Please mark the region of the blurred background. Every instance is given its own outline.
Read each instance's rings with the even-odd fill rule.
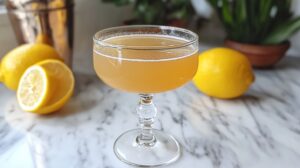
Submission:
[[[138,14],[134,4],[123,5],[129,2],[117,0],[118,1],[110,0],[75,0],[74,13],[74,48],[73,57],[75,62],[80,62],[85,65],[78,67],[74,67],[75,70],[85,73],[93,72],[92,65],[92,36],[101,29],[119,25],[141,23],[137,20],[132,19]],[[191,4],[193,9],[189,11],[183,11],[179,10],[177,11],[171,6],[168,12],[175,16],[182,15],[192,21],[189,23],[189,27],[198,33],[200,37],[200,41],[202,48],[222,45],[225,37],[225,32],[216,14],[205,0],[192,0]],[[0,0],[0,41],[1,47],[0,52],[0,56],[2,56],[10,50],[17,46],[16,39],[4,6],[4,0]],[[287,54],[290,56],[300,56],[299,52],[300,50],[300,33],[298,32],[291,37],[291,42],[292,46]],[[292,12],[296,15],[300,15],[300,0],[294,0],[292,6]],[[182,26],[182,24],[187,24],[176,20],[168,20],[168,25],[177,25]],[[166,24],[166,21],[155,18],[155,21],[162,24]],[[152,23],[151,16],[139,16],[146,18],[148,17],[148,23]],[[159,3],[154,12],[166,9],[159,9]],[[91,67],[88,69],[85,67]],[[148,10],[153,10],[149,8]]]

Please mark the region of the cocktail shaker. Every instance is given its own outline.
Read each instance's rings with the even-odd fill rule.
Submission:
[[[73,37],[73,27],[74,11],[73,13],[74,1],[72,0],[6,0],[6,6],[10,20],[16,36],[17,40],[19,44],[30,43],[35,43],[35,42],[48,44],[54,47],[58,51],[60,55],[67,64],[71,67],[72,59]]]

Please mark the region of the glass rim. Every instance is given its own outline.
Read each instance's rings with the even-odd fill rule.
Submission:
[[[119,49],[138,50],[163,50],[176,49],[186,47],[193,44],[198,41],[198,35],[192,31],[182,28],[169,26],[159,25],[130,25],[126,26],[120,26],[103,29],[95,33],[93,37],[93,40],[95,44],[107,47]],[[137,46],[123,45],[113,44],[103,41],[106,39],[100,39],[96,36],[102,33],[106,33],[111,32],[115,30],[129,29],[132,28],[158,28],[162,30],[175,30],[188,34],[192,36],[192,40],[187,40],[183,38],[179,37],[176,38],[184,39],[185,42],[181,44],[172,46]],[[172,36],[166,34],[166,36],[176,37],[177,36]]]

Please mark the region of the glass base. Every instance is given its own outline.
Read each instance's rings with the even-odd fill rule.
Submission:
[[[137,143],[137,136],[141,133],[141,129],[134,129],[124,133],[118,137],[114,144],[114,151],[117,157],[122,161],[128,164],[136,166],[147,167],[159,166],[169,164],[175,161],[179,158],[181,152],[179,144],[174,137],[163,132],[159,130],[153,129],[153,134],[155,138],[154,144],[150,146],[141,145]]]

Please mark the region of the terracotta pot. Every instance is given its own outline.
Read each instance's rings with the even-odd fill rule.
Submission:
[[[273,66],[274,65],[283,57],[290,46],[290,43],[288,42],[276,45],[257,45],[241,43],[229,40],[225,40],[224,44],[227,47],[234,49],[243,53],[247,56],[253,67],[260,68],[268,68]]]

